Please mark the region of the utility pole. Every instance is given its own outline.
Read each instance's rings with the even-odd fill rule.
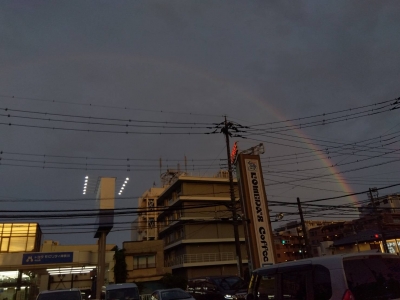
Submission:
[[[354,233],[356,238],[357,252],[360,252],[358,237],[358,233],[355,228],[355,225],[353,224],[352,223],[353,235]]]
[[[236,207],[236,203],[234,191],[233,176],[232,165],[230,153],[230,148],[229,137],[231,134],[228,130],[232,128],[232,123],[228,122],[225,116],[224,126],[221,130],[225,136],[227,153],[228,167],[229,180],[230,186],[230,190],[231,206],[233,222],[234,235],[237,261],[238,271],[239,276],[243,278],[243,271],[241,251],[239,235],[238,226]]]
[[[305,244],[307,253],[308,254],[304,256],[308,258],[311,257],[312,257],[312,255],[309,242],[308,239],[308,235],[307,233],[304,219],[301,205],[299,197],[297,197],[297,201],[299,213],[301,221],[302,228]]]
[[[372,192],[372,190],[373,189],[369,188],[369,193],[371,201],[373,208],[374,213],[377,219],[378,227],[378,229],[381,235],[381,237],[383,248],[385,253],[390,253],[388,247],[386,239],[386,235],[384,231],[382,226],[382,222],[381,217],[378,212],[377,209]]]

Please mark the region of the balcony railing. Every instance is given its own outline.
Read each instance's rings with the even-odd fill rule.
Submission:
[[[186,254],[179,256],[175,257],[175,258],[168,261],[166,261],[166,266],[169,267],[176,265],[191,263],[215,262],[222,261],[230,261],[235,260],[234,253],[232,252],[222,252],[220,253],[213,253],[191,254]]]

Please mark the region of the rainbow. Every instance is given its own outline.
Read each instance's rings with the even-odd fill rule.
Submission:
[[[264,100],[243,89],[238,83],[233,83],[224,78],[222,78],[213,73],[207,72],[198,67],[194,67],[164,59],[158,57],[139,55],[124,55],[112,53],[113,54],[83,54],[71,56],[60,56],[46,57],[40,60],[36,60],[32,62],[20,61],[20,66],[10,65],[10,74],[14,70],[21,68],[26,68],[31,65],[36,65],[51,64],[55,62],[88,61],[112,61],[119,62],[125,65],[131,63],[153,65],[158,67],[163,66],[169,68],[173,68],[183,72],[198,76],[213,83],[217,83],[222,86],[226,86],[239,92],[249,99],[257,103],[263,109],[267,108],[275,117],[281,121],[287,120],[286,119],[283,114],[276,109],[267,104]],[[294,131],[298,137],[306,141],[309,148],[315,152],[317,156],[324,166],[328,167],[330,172],[337,181],[342,190],[347,194],[353,194],[354,192],[351,187],[346,181],[344,177],[340,174],[340,170],[334,166],[321,150],[316,147],[308,136],[300,129],[295,129]],[[354,203],[358,202],[357,196],[349,196],[351,201]]]

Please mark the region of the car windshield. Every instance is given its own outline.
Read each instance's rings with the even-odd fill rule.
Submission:
[[[139,299],[138,289],[136,288],[117,288],[119,289],[110,290],[106,291],[106,299],[109,300],[122,300]]]
[[[79,291],[54,291],[56,292],[51,292],[39,294],[37,300],[81,300],[81,296]]]
[[[191,298],[191,296],[187,293],[183,291],[179,290],[172,290],[170,291],[165,291],[161,292],[161,300],[169,300],[184,299]]]
[[[218,278],[214,279],[214,282],[224,290],[236,290],[240,289],[245,288],[245,284],[244,280],[239,277],[226,277],[224,278]]]
[[[343,261],[348,286],[356,299],[371,300],[400,299],[400,258],[397,257],[389,258],[377,255],[359,259],[351,259]]]

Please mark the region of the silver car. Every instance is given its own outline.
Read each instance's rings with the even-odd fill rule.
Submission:
[[[169,289],[165,289],[155,290],[151,295],[151,300],[184,300],[182,299],[189,300],[195,300],[192,296],[185,291],[179,288],[173,288]]]
[[[253,271],[246,300],[266,300],[273,299],[277,300],[290,299],[342,300],[378,300],[400,299],[400,257],[392,254],[362,252],[358,253],[343,254],[313,258],[276,264],[258,269]]]

